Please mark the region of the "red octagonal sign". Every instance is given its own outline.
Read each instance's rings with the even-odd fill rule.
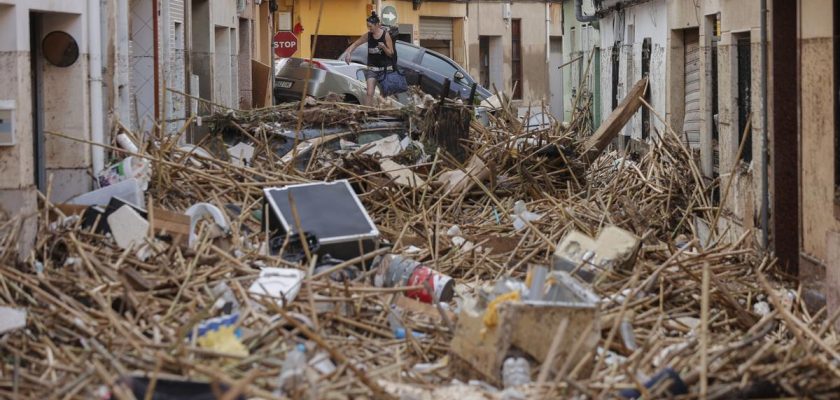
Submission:
[[[273,42],[273,47],[275,54],[279,57],[284,58],[291,57],[298,49],[298,39],[294,33],[290,31],[279,31],[274,35]]]

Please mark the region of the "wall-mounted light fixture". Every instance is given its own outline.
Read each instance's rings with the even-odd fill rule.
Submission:
[[[416,10],[418,10],[420,7],[422,3],[422,0],[412,0],[413,9]]]

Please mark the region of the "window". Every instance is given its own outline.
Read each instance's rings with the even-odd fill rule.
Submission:
[[[423,56],[421,63],[422,66],[442,75],[452,81],[457,70],[456,67],[444,59],[436,55],[427,52]]]
[[[621,41],[615,41],[612,48],[611,55],[612,74],[611,97],[611,104],[612,110],[616,109],[618,105],[618,95],[620,64],[619,65],[620,59]]]
[[[513,99],[522,99],[522,90],[523,80],[521,52],[521,19],[514,19],[511,21],[512,53],[512,80],[515,87],[513,94]]]
[[[644,38],[642,49],[642,78],[649,77],[650,72],[651,50],[652,45],[651,38]],[[642,139],[645,140],[649,138],[650,134],[650,110],[646,107],[642,107]],[[651,90],[647,90],[645,93],[645,100],[650,103],[650,94]]]
[[[720,41],[720,13],[709,17],[712,33],[710,36],[710,51],[709,51],[711,71],[711,94],[710,121],[713,153],[712,157],[713,173],[713,178],[719,174],[719,106],[718,89],[719,85],[718,74],[718,45]]]
[[[743,150],[741,154],[741,160],[748,163],[752,161],[752,150],[751,135],[752,127],[747,131],[748,122],[751,117],[751,49],[750,34],[746,34],[738,35],[736,39],[737,46],[737,82],[738,134],[740,139],[738,142],[740,148],[742,142],[746,142],[743,146]]]
[[[486,88],[490,88],[489,82],[490,70],[489,41],[489,36],[479,36],[479,79],[482,86]]]
[[[414,62],[420,52],[420,48],[415,47],[410,45],[401,43],[396,44],[397,57],[401,60]]]

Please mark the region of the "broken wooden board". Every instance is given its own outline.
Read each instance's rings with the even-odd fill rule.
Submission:
[[[600,126],[596,132],[587,140],[581,148],[580,157],[580,161],[588,165],[594,161],[618,135],[622,129],[642,105],[642,98],[647,88],[648,78],[641,78],[634,86],[618,106]]]

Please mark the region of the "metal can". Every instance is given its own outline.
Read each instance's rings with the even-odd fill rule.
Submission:
[[[407,286],[423,286],[423,288],[411,290],[405,293],[406,297],[413,298],[425,303],[446,302],[451,301],[454,295],[454,280],[450,277],[440,273],[426,266],[421,266],[414,268],[408,280]]]

